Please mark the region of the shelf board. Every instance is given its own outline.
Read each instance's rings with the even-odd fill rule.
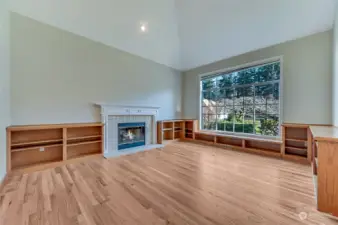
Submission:
[[[98,143],[102,142],[102,140],[98,140],[94,141],[87,141],[76,143],[67,144],[68,147],[76,146],[89,144]]]
[[[181,132],[183,130],[176,130],[173,132]]]
[[[73,140],[80,140],[94,138],[100,138],[103,136],[101,135],[92,135],[94,136],[89,136],[75,137],[69,138],[67,139],[68,141]]]
[[[290,149],[302,151],[306,151],[307,153],[307,148],[305,147],[297,147],[289,146],[285,146],[285,148]]]
[[[56,147],[63,146],[63,144],[53,144],[51,145],[45,145],[41,146],[29,147],[24,148],[12,149],[11,152],[20,152],[25,151],[36,150],[41,148],[45,148]]]
[[[72,160],[74,159],[87,157],[94,156],[101,156],[102,154],[98,152],[96,153],[90,153],[75,155],[68,158],[68,160]]]
[[[296,139],[288,138],[284,140],[289,141],[291,141],[305,143],[308,141],[306,140],[300,139]]]
[[[216,143],[215,145],[218,146],[231,150],[236,150],[248,153],[252,153],[260,155],[268,156],[272,157],[279,158],[281,157],[281,153],[278,151],[270,150],[266,149],[254,148],[247,147],[243,148],[242,146],[229,144]]]
[[[161,130],[166,131],[172,131],[174,129],[172,128],[164,128]]]
[[[13,143],[10,145],[13,147],[21,146],[34,145],[39,145],[52,143],[57,142],[63,141],[63,139],[52,139],[54,140],[49,140],[35,141],[29,142]]]

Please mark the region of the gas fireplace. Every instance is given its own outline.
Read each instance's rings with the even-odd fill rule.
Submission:
[[[118,126],[118,136],[119,134],[118,141],[118,150],[121,150],[145,145],[145,123],[119,123]]]

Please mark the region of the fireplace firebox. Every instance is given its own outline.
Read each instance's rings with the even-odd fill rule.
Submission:
[[[118,150],[121,150],[145,145],[145,123],[119,123],[118,126],[118,136],[119,134],[118,141]]]

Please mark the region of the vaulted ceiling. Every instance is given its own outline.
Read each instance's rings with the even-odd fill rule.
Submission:
[[[333,25],[336,0],[199,0],[89,0],[11,0],[11,10],[39,21],[68,31],[151,60],[180,70],[186,70],[243,53],[330,29]]]

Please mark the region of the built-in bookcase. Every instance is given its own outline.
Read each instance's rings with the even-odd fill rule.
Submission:
[[[102,129],[103,125],[99,123],[91,123],[89,124],[73,124],[51,125],[23,126],[12,126],[7,128],[7,153],[8,171],[18,169],[56,162],[58,162],[90,155],[101,154],[102,152]]]
[[[157,124],[157,139],[159,144],[161,144],[165,141],[170,141],[178,139],[193,139],[193,130],[198,128],[194,125],[197,124],[196,120],[167,120],[165,121],[158,121]]]
[[[193,141],[212,145],[229,149],[233,149],[269,156],[297,161],[303,163],[311,163],[311,142],[309,136],[309,125],[303,124],[283,124],[282,129],[282,138],[277,137],[265,138],[224,133],[220,132],[201,130],[198,129],[198,120],[171,120],[169,121],[159,121],[157,130],[158,134],[158,143],[161,144],[165,141],[177,139],[188,141]]]
[[[288,158],[303,161],[311,161],[311,157],[310,146],[308,138],[309,134],[309,127],[308,125],[296,124],[283,124],[282,129],[283,141],[282,154],[284,158]]]

